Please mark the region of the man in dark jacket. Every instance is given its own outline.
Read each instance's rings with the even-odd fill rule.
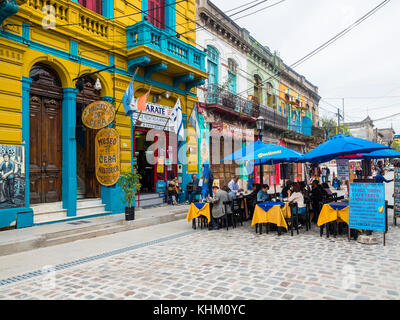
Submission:
[[[310,193],[309,194],[311,201],[312,206],[314,215],[313,218],[313,222],[317,222],[320,211],[319,207],[320,203],[323,199],[324,195],[322,188],[319,186],[319,182],[315,179],[312,183],[312,189]]]
[[[199,180],[196,175],[195,173],[194,175],[193,173],[191,182],[189,183],[192,187],[192,191],[188,191],[188,195],[189,199],[188,198],[189,203],[192,203],[193,199],[196,195],[201,194],[201,187],[199,187]]]

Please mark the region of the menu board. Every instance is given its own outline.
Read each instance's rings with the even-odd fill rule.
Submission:
[[[400,167],[396,167],[394,171],[394,213],[395,217],[400,217]]]
[[[337,177],[340,181],[344,182],[349,180],[349,160],[347,159],[336,159],[337,169]]]
[[[383,183],[350,183],[349,198],[349,228],[354,229],[359,229],[375,231],[385,231],[386,227],[385,195],[385,187]]]

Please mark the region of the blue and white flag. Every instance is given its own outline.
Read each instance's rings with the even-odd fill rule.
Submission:
[[[136,105],[134,94],[133,82],[137,72],[137,68],[126,90],[122,99],[122,102],[124,107],[125,113],[125,115],[130,115],[135,111]]]
[[[198,114],[196,104],[195,104],[193,108],[190,116],[188,120],[189,122],[195,130],[195,135],[197,139],[199,139],[201,134],[198,120]]]
[[[175,133],[177,134],[178,140],[184,140],[184,128],[183,123],[182,110],[181,105],[179,97],[172,112],[170,116],[171,125],[173,128]]]

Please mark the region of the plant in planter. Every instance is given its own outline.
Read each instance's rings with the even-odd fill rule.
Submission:
[[[122,173],[118,182],[122,190],[123,195],[123,199],[126,203],[125,212],[125,220],[135,220],[135,212],[134,201],[137,193],[140,191],[141,185],[140,183],[141,175],[136,172],[136,170],[131,170]]]

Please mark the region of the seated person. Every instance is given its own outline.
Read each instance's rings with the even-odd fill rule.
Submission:
[[[177,198],[179,193],[182,189],[179,186],[178,179],[176,178],[169,182],[168,189],[168,193],[171,197],[172,199],[172,204],[174,205],[178,204]]]
[[[229,192],[231,195],[231,197],[235,198],[237,193],[237,192],[241,192],[244,191],[244,190],[240,188],[238,183],[239,177],[240,176],[236,176],[229,182],[228,187],[230,191]]]
[[[246,196],[245,197],[247,200],[247,204],[250,217],[253,213],[254,212],[255,206],[257,202],[257,195],[260,189],[260,185],[258,184],[252,184],[252,192]]]
[[[218,226],[215,220],[216,219],[220,218],[225,215],[225,207],[224,202],[230,201],[229,199],[228,192],[225,190],[221,189],[220,190],[218,186],[213,186],[213,198],[209,197],[209,202],[213,203],[210,216],[211,220],[211,225],[209,229],[212,230],[217,230]],[[229,213],[231,211],[230,206],[227,206],[227,209]]]
[[[326,183],[324,183],[323,182],[322,187],[328,195],[332,195],[332,191],[330,189],[328,184]]]
[[[269,186],[267,184],[263,184],[260,191],[257,194],[257,202],[265,202],[270,201],[270,195],[268,194]]]
[[[298,209],[298,214],[305,214],[307,211],[306,206],[304,203],[304,198],[302,193],[301,192],[300,187],[298,183],[294,183],[291,188],[288,192],[289,196],[288,199],[289,203],[297,203]]]
[[[291,187],[293,183],[293,181],[292,183],[289,179],[286,184],[283,188],[281,192],[282,196],[282,198],[288,198],[288,191]]]
[[[193,187],[192,186],[192,191],[189,191],[188,189],[188,202],[191,203],[192,203],[195,196],[201,193],[201,187],[199,187],[199,180],[196,175],[197,174],[193,174],[192,177],[192,179],[190,183]]]

